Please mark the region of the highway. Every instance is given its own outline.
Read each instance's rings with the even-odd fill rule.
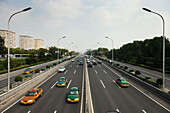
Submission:
[[[63,73],[59,73],[57,72],[50,77],[47,81],[43,83],[36,87],[42,88],[44,91],[43,96],[38,99],[35,104],[29,105],[21,105],[18,100],[13,106],[8,107],[4,113],[85,113],[83,112],[82,112],[85,106],[82,97],[82,87],[84,83],[84,68],[88,68],[88,73],[90,84],[92,100],[93,105],[94,113],[106,113],[106,111],[115,110],[121,111],[119,112],[122,113],[169,113],[169,110],[165,107],[157,102],[156,102],[149,97],[148,97],[144,94],[130,82],[130,86],[127,88],[122,88],[115,82],[118,78],[122,76],[122,74],[111,68],[105,64],[104,63],[95,65],[94,64],[92,68],[88,67],[83,66],[85,65],[78,65],[78,63],[75,59],[75,62],[70,62],[66,67],[66,71]],[[71,88],[71,87],[75,87],[75,86],[79,88],[81,93],[80,100],[78,103],[68,103],[66,102],[66,98],[67,94]],[[60,77],[65,77],[68,79],[68,83],[66,87],[56,87],[56,84],[59,78]],[[81,58],[82,61],[85,58]]]
[[[44,90],[43,95],[43,96],[38,99],[35,104],[31,105],[20,105],[20,103],[18,102],[4,113],[78,113],[80,112],[81,104],[81,97],[83,96],[80,96],[80,102],[76,103],[68,103],[66,102],[66,98],[67,94],[71,88],[72,87],[78,87],[80,91],[81,95],[82,93],[82,89],[83,71],[83,65],[78,65],[78,62],[70,62],[66,67],[65,66],[66,70],[64,73],[60,73],[56,72],[50,79],[43,84],[38,87],[42,88]],[[65,77],[68,79],[68,83],[66,87],[56,87],[56,83],[59,79],[61,77]]]
[[[122,66],[127,66],[129,70],[130,69],[135,70],[140,70],[141,71],[141,75],[146,76],[150,76],[152,79],[157,80],[157,78],[162,78],[162,73],[160,72],[145,68],[138,66],[133,65],[131,64],[125,63],[118,61],[114,61],[114,63],[118,63]],[[165,74],[165,78],[166,76],[165,80],[166,88],[170,89],[170,74]]]
[[[112,70],[112,71],[102,64],[97,64],[99,65],[96,65],[92,68],[88,68],[88,71],[90,82],[92,97],[93,104],[94,108],[94,113],[106,113],[106,111],[115,110],[117,110],[116,109],[122,113],[169,113],[169,112],[146,96],[140,92],[135,88],[131,85],[127,88],[122,88],[117,84],[114,82],[122,75],[120,75],[114,70]]]
[[[21,69],[13,72],[10,72],[10,83],[13,83],[16,76],[19,75],[23,77],[25,77],[25,73],[24,75],[23,72],[26,71],[24,70],[28,68],[23,68],[25,69]],[[6,73],[1,75],[0,76],[0,89],[6,87],[8,84],[7,77],[8,73]],[[58,62],[58,60],[54,60],[56,61],[53,61],[41,64],[35,66],[31,66],[31,68],[38,69],[46,68],[46,65],[54,65],[52,64]],[[34,73],[36,72],[32,72],[32,74]]]

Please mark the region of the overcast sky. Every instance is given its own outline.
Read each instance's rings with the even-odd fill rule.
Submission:
[[[165,33],[166,37],[170,37],[170,0],[0,0],[0,29],[7,29],[7,22],[9,17],[15,12],[19,11],[23,9],[31,6],[32,8],[30,11],[19,14],[12,18],[10,26],[10,30],[16,33],[16,41],[17,47],[19,46],[18,37],[20,35],[26,35],[31,36],[35,39],[43,39],[45,43],[45,47],[50,46],[57,46],[57,40],[62,37],[66,35],[66,39],[60,40],[59,46],[64,48],[68,48],[68,46],[71,42],[75,43],[70,46],[70,50],[76,49],[75,45],[77,45],[77,51],[84,51],[87,49],[93,48],[94,49],[100,46],[104,47],[111,48],[111,41],[103,37],[106,36],[113,39],[114,43],[114,48],[119,48],[123,45],[127,43],[132,42],[135,40],[143,40],[147,38],[152,38],[155,36],[162,36],[162,21],[160,17],[142,10],[142,7],[145,7],[159,13],[164,17],[165,21]]]

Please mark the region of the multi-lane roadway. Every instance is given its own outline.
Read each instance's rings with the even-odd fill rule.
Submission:
[[[85,104],[83,104],[85,100],[84,99],[82,93],[83,93],[84,79],[85,76],[89,76],[89,80],[90,84],[93,109],[95,111],[92,113],[106,113],[106,111],[115,110],[115,111],[119,111],[122,113],[169,113],[170,111],[167,107],[165,107],[158,102],[154,100],[146,94],[133,85],[134,84],[130,82],[130,86],[127,88],[123,88],[118,85],[115,81],[122,76],[122,75],[115,70],[111,68],[105,64],[104,63],[95,65],[91,68],[89,66],[89,68],[84,65],[78,65],[77,61],[73,62],[71,62],[66,66],[66,70],[64,73],[60,73],[56,72],[55,74],[51,75],[51,77],[43,83],[38,86],[44,90],[43,95],[43,96],[38,99],[35,104],[29,105],[21,105],[18,100],[16,103],[9,107],[3,112],[8,113],[84,113],[84,110]],[[77,103],[67,103],[66,99],[67,95],[67,94],[71,88],[72,87],[78,87],[80,90],[80,101]],[[68,80],[68,84],[64,87],[56,87],[56,84],[60,77],[66,77]],[[85,72],[85,68],[88,68],[87,73]],[[84,61],[84,58],[80,59]]]

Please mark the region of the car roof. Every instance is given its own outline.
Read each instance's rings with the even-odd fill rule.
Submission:
[[[60,79],[65,79],[67,77],[60,77]]]
[[[127,81],[125,80],[127,79],[122,78],[118,78],[121,80]]]
[[[78,89],[78,87],[73,87],[69,90],[73,91],[77,91]]]

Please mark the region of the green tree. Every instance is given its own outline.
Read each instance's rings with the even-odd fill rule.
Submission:
[[[4,42],[5,43],[3,38],[0,36],[0,53],[2,56],[8,52],[6,50],[8,49],[4,46]]]

